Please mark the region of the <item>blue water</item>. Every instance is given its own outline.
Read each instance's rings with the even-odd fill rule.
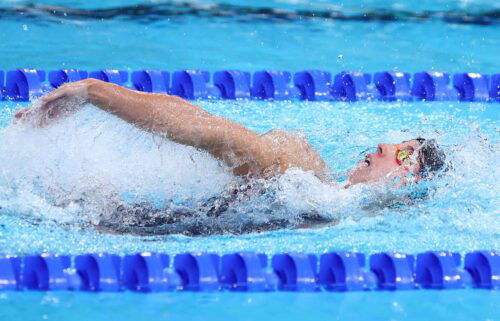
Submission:
[[[87,69],[108,68],[139,69],[158,68],[168,70],[191,68],[214,70],[222,68],[254,71],[265,68],[284,69],[294,71],[313,68],[337,72],[345,69],[372,72],[391,69],[413,72],[432,69],[451,72],[476,71],[488,73],[499,71],[500,64],[497,58],[498,48],[498,24],[485,26],[445,23],[439,20],[426,22],[375,22],[371,23],[317,19],[284,21],[261,20],[239,16],[232,18],[201,18],[190,15],[164,16],[151,20],[123,16],[113,19],[81,19],[51,16],[43,11],[31,9],[36,18],[32,19],[11,13],[2,18],[2,58],[0,68],[6,69],[23,67],[52,68],[80,68]],[[347,12],[363,12],[378,8],[415,12],[430,10],[461,10],[468,12],[498,10],[498,3],[494,1],[410,1],[400,2],[351,0],[342,4],[331,1],[309,2],[305,1],[260,1],[248,3],[240,0],[229,1],[240,6],[285,8],[293,10],[333,6]],[[128,1],[71,1],[46,1],[51,4],[87,8],[115,8],[131,3]],[[219,2],[202,0],[191,2],[196,8]],[[13,1],[0,6],[14,8],[23,6],[26,2]],[[142,3],[162,4],[162,0]]]
[[[191,250],[224,253],[247,250],[269,253],[296,251],[319,254],[333,249],[370,253],[395,250],[410,253],[442,249],[461,252],[500,248],[499,174],[500,140],[498,104],[464,103],[365,103],[249,102],[197,102],[212,113],[237,121],[260,133],[278,127],[309,138],[340,181],[364,151],[380,142],[395,143],[418,136],[435,137],[447,152],[454,169],[431,184],[429,198],[408,202],[407,194],[419,189],[417,185],[398,191],[360,187],[347,190],[323,184],[304,172],[291,171],[272,184],[273,197],[241,203],[233,216],[216,222],[232,232],[245,223],[280,218],[296,224],[304,211],[314,211],[336,223],[313,229],[288,229],[259,233],[194,237],[175,235],[145,237],[100,233],[91,226],[107,210],[110,197],[189,205],[218,192],[232,179],[227,170],[205,154],[146,134],[90,106],[44,130],[11,125],[12,112],[27,105],[0,101],[0,252],[24,255],[43,251],[73,254],[102,251],[120,254],[148,250],[173,254]],[[240,18],[211,18],[186,15],[155,20],[123,18],[98,19],[58,18],[36,10],[35,18],[11,15],[0,22],[0,70],[23,67],[50,68],[73,67],[91,70],[108,67],[129,70],[148,68],[166,69],[199,68],[211,70],[237,68],[252,71],[268,68],[296,71],[310,68],[330,70],[357,69],[371,72],[393,68],[411,72],[424,70],[500,72],[498,25],[465,25],[436,20],[417,22],[361,22],[314,19],[279,21]],[[449,320],[499,320],[500,298],[498,292],[475,290],[439,291],[299,294],[293,293],[168,293],[141,295],[130,293],[0,293],[0,316],[5,319],[54,320],[78,319],[113,320],[124,319],[209,320],[214,319],[259,320],[271,317],[283,319]],[[498,9],[498,3],[486,1],[408,1],[404,3],[353,0],[341,4],[330,1],[256,1],[250,6],[294,9],[333,7],[347,12],[378,8],[399,10],[478,11]],[[75,8],[109,8],[131,4],[127,1],[93,2],[43,2]],[[26,8],[26,2],[4,2],[0,8]],[[83,196],[88,203],[70,202]],[[249,5],[239,1],[227,2],[236,5]],[[196,6],[209,4],[201,0]]]
[[[22,320],[67,320],[69,315],[74,320],[88,320],[89,316],[94,320],[141,320],[145,319],[164,320],[266,320],[270,318],[278,320],[424,320],[430,318],[434,320],[498,320],[498,292],[478,290],[467,294],[463,291],[374,292],[328,293],[315,294],[309,293],[270,293],[266,294],[230,293],[184,293],[136,294],[132,293],[114,294],[72,293],[68,294],[59,292],[45,293],[10,293],[0,296],[2,307],[0,315],[6,319],[20,319],[20,316],[30,316]]]

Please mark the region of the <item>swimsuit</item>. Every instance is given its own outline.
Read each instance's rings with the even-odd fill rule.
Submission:
[[[119,205],[110,216],[102,216],[96,228],[110,233],[131,234],[145,236],[171,234],[181,234],[191,236],[222,234],[238,234],[267,231],[283,228],[298,228],[320,226],[328,223],[332,223],[332,219],[326,218],[315,212],[293,214],[287,215],[286,207],[277,200],[274,189],[269,187],[269,181],[254,181],[241,184],[231,184],[221,195],[208,199],[199,206],[194,207],[180,206],[174,206],[163,209],[158,209],[148,204],[133,204]]]
[[[232,184],[220,195],[209,199],[205,201],[200,205],[195,207],[179,206],[174,206],[163,209],[159,209],[155,208],[149,204],[121,204],[109,215],[102,215],[97,227],[100,230],[120,234],[127,233],[139,235],[152,235],[173,234],[196,235],[219,234],[228,233],[228,229],[221,224],[217,224],[217,220],[231,208],[237,207],[238,204],[249,200],[256,195],[261,195],[267,192],[261,183],[249,182],[241,184]],[[264,226],[252,226],[251,231],[263,230],[275,227],[279,223],[276,223]],[[241,233],[248,232],[249,228],[242,228]],[[229,232],[234,233],[238,233],[238,231],[234,230]]]

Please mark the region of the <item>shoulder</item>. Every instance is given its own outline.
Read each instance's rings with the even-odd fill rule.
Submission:
[[[276,149],[280,150],[280,154],[287,154],[300,155],[305,156],[305,154],[311,157],[319,157],[314,147],[308,141],[305,134],[299,131],[293,132],[288,132],[284,130],[270,130],[261,136],[270,140],[271,140]]]
[[[297,131],[298,132],[289,132],[284,130],[274,129],[263,134],[262,137],[270,138],[276,142],[283,143],[291,143],[305,145],[311,146],[305,137],[305,135]]]
[[[289,132],[282,130],[272,130],[265,133],[262,137],[270,139],[276,151],[278,151],[278,161],[281,166],[281,172],[285,171],[289,168],[300,168],[306,171],[311,170],[319,177],[322,179],[326,176],[329,171],[327,165],[315,149],[301,132]]]

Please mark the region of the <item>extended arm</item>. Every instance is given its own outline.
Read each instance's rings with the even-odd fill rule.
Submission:
[[[93,79],[87,79],[82,81],[65,85],[42,98],[43,103],[40,109],[45,111],[50,119],[60,115],[60,106],[67,104],[67,100],[76,100],[80,99],[80,103],[88,102],[127,121],[139,127],[149,131],[162,134],[175,142],[206,150],[215,157],[222,160],[235,169],[235,174],[244,174],[249,173],[261,175],[272,166],[276,159],[276,149],[271,139],[261,136],[239,124],[223,118],[217,117],[178,97],[160,94],[153,94],[134,91],[112,84]]]

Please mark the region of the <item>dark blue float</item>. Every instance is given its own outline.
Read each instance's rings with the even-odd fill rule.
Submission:
[[[376,285],[375,275],[370,271],[364,270],[365,258],[364,254],[347,252],[333,252],[321,255],[320,260],[319,280],[318,283],[324,286],[327,290],[340,291],[356,291],[373,289]]]
[[[44,94],[44,88],[43,84],[46,74],[44,70],[28,69],[19,69],[7,72],[6,87],[6,94],[7,98],[16,101],[29,101]]]
[[[455,74],[453,78],[453,84],[458,93],[459,101],[487,101],[490,99],[489,92],[489,77],[478,73],[462,73],[458,74]]]
[[[172,78],[172,86],[171,90],[172,94],[187,99],[214,99],[220,97],[220,90],[216,87],[210,84],[210,74],[208,71],[194,70],[184,70],[180,71],[174,72]]]
[[[492,101],[500,102],[500,74],[495,74],[491,76],[490,93],[490,97]]]
[[[123,283],[126,288],[133,291],[145,292],[166,291],[175,289],[181,285],[181,280],[178,274],[169,270],[169,256],[165,254],[161,254],[149,252],[144,252],[132,255],[126,255],[123,260]]]
[[[223,71],[218,71],[214,73],[214,84],[220,91],[220,97],[223,99],[249,99],[251,96],[251,77],[249,72],[245,72],[236,70],[225,70]]]
[[[470,274],[466,271],[460,268],[461,257],[459,253],[456,253],[444,251],[429,251],[429,252],[418,254],[416,262],[416,276],[415,280],[417,284],[424,288],[441,289],[447,289],[462,288],[471,284],[472,280]]]
[[[267,256],[250,252],[245,252],[225,255],[223,255],[222,260],[220,279],[222,286],[227,289],[233,291],[265,291],[276,290],[279,281],[275,273],[267,271]]]
[[[438,101],[457,100],[458,94],[454,88],[450,87],[450,75],[446,73],[432,71],[434,72],[419,72],[414,75],[413,80],[412,94],[417,100],[432,101]]]
[[[496,251],[477,251],[466,254],[464,267],[466,271],[468,271],[472,277],[475,286],[479,288],[494,289],[500,289],[500,252]]]
[[[300,100],[321,101],[326,101],[334,99],[331,94],[331,73],[329,72],[314,70],[310,70],[296,73],[294,77],[294,81],[295,85],[300,91]]]
[[[80,284],[80,278],[70,269],[71,265],[70,257],[68,256],[53,254],[41,254],[39,255],[26,256],[23,261],[24,267],[22,277],[23,286],[31,290],[41,290],[45,291],[50,290],[74,290],[79,288]]]
[[[415,288],[414,269],[414,256],[400,253],[393,253],[387,252],[385,253],[381,253],[375,254],[370,257],[370,268],[376,275],[378,282],[378,286],[380,289],[395,290],[410,290]]]
[[[179,275],[182,281],[181,286],[182,290],[193,291],[213,291],[220,290],[221,286],[219,279],[219,270],[220,258],[217,254],[203,253],[186,253],[177,255],[174,260],[174,269]]]
[[[75,258],[75,267],[77,272],[81,279],[81,289],[85,291],[121,291],[121,269],[120,271],[121,259],[119,256],[105,253],[92,254],[80,255]]]
[[[18,257],[10,255],[0,254],[0,290],[20,290],[22,285],[20,281],[21,267],[21,261]]]
[[[2,71],[0,71],[0,100],[4,100],[5,98],[5,87],[4,72]]]
[[[278,254],[273,256],[272,261],[272,267],[279,279],[279,285],[277,289],[287,291],[319,291],[319,285],[317,282],[317,257],[311,254],[295,253],[287,253],[285,254]]]
[[[252,97],[265,100],[292,100],[300,97],[300,92],[298,88],[291,84],[291,73],[286,71],[268,70],[255,72],[253,76]]]
[[[368,100],[374,98],[373,90],[369,86],[371,80],[371,76],[369,74],[360,72],[341,72],[335,76],[334,82],[332,88],[332,95],[336,100],[352,102],[362,100]]]
[[[48,78],[50,84],[53,88],[57,88],[63,84],[63,83],[80,81],[81,80],[88,78],[88,72],[83,70],[71,69],[61,69],[63,70],[50,71]]]
[[[170,89],[170,73],[165,71],[153,70],[144,70],[140,71],[134,71],[131,76],[131,81],[134,89],[145,92],[156,93],[168,93]]]
[[[411,101],[413,98],[411,94],[411,90],[410,81],[411,75],[408,73],[394,71],[391,72],[379,72],[374,74],[374,83],[377,90],[378,98],[379,100],[388,101]]]
[[[109,69],[103,69],[105,70],[94,71],[89,73],[89,78],[93,78],[123,86],[127,83],[128,79],[128,71]]]

